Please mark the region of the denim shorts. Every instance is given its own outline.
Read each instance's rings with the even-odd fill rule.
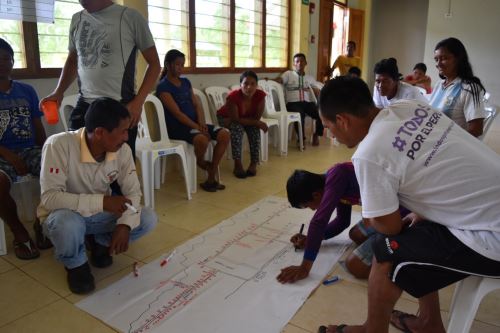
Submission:
[[[39,176],[40,172],[41,164],[41,157],[42,149],[38,145],[33,147],[20,149],[14,151],[25,163],[27,167],[29,173],[34,176]],[[19,175],[17,173],[13,165],[12,165],[4,159],[0,157],[0,172],[4,173],[10,179],[11,183],[16,182]]]
[[[364,225],[363,220],[360,220],[355,227],[357,227],[363,235],[367,237],[367,240],[357,247],[352,253],[357,256],[365,265],[371,266],[373,255],[372,245],[374,240],[377,233],[372,226],[368,226],[368,227]]]
[[[373,253],[372,245],[374,242],[377,235],[376,231],[374,234],[370,235],[368,239],[358,246],[353,252],[354,255],[359,258],[362,262],[368,266],[371,266],[373,256],[374,252]]]

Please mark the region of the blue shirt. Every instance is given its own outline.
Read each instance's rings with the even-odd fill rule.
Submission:
[[[17,150],[35,146],[35,135],[33,123],[33,119],[39,118],[43,115],[38,106],[39,102],[38,97],[34,89],[29,85],[16,81],[12,81],[11,89],[8,93],[0,92],[0,145],[11,150]]]
[[[180,78],[182,86],[178,87],[173,84],[165,77],[160,82],[157,87],[156,92],[157,97],[164,92],[170,93],[182,113],[183,113],[188,117],[195,122],[198,122],[195,108],[192,97],[192,87],[190,81],[185,78]],[[164,106],[165,116],[169,136],[174,137],[181,133],[189,132],[190,128],[183,124],[168,110]]]

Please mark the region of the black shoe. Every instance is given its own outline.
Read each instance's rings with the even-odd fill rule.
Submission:
[[[104,246],[94,241],[92,245],[91,246],[91,254],[90,261],[91,263],[94,267],[103,268],[110,266],[113,262],[113,259],[111,255],[109,255],[109,247]]]
[[[69,285],[69,289],[76,294],[86,294],[94,290],[95,288],[94,278],[91,272],[88,262],[87,262],[82,265],[75,268],[70,269],[66,268],[67,274],[67,280]]]

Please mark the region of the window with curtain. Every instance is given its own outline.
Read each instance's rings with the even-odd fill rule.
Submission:
[[[266,0],[266,51],[265,53],[266,67],[286,67],[288,60],[288,15],[289,11],[288,4],[288,0]]]
[[[189,37],[189,0],[148,0],[148,17],[150,29],[154,37],[157,50],[160,58],[160,62],[163,64],[165,54],[171,49],[176,49],[182,52],[186,55],[186,61],[185,66],[190,68]]]

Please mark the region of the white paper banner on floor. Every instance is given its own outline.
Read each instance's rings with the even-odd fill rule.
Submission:
[[[79,302],[77,306],[123,332],[154,332],[255,333],[278,333],[288,322],[337,261],[350,243],[346,232],[331,240],[324,242],[309,277],[294,284],[281,285],[275,278],[285,266],[301,264],[303,251],[295,252],[289,238],[299,231],[301,224],[309,221],[313,213],[309,210],[292,209],[284,198],[267,197],[178,247],[172,259],[165,266],[160,264],[168,254],[140,268],[140,274],[136,278],[132,274]],[[352,220],[353,225],[360,219],[360,213],[353,212]]]

